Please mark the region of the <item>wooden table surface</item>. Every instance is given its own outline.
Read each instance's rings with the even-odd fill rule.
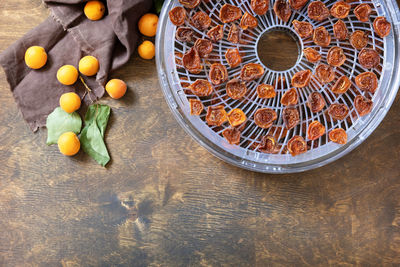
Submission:
[[[135,54],[129,63],[113,75],[128,81],[129,91],[123,100],[117,101],[106,98],[102,101],[112,106],[112,115],[106,138],[112,161],[108,168],[102,168],[81,151],[75,158],[61,156],[56,146],[46,147],[46,129],[33,135],[18,110],[6,83],[4,73],[0,74],[0,266],[219,266],[312,265],[358,265],[379,266],[393,263],[400,264],[400,104],[398,96],[382,124],[364,143],[348,155],[327,166],[300,174],[272,175],[249,172],[229,165],[214,157],[188,136],[175,120],[169,110],[158,83],[155,62],[142,60]],[[47,17],[48,13],[39,0],[2,0],[0,4],[0,47],[1,51]]]

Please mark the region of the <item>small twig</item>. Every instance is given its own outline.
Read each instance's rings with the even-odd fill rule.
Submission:
[[[90,94],[92,91],[88,85],[86,83],[81,75],[79,75],[79,77],[82,83],[86,89],[87,91],[85,93],[83,99],[86,95],[87,93],[89,97],[89,98],[91,102],[94,102],[92,98],[91,99],[91,94]]]

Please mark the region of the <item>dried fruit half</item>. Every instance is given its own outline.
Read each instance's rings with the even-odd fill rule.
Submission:
[[[232,24],[229,31],[227,39],[230,42],[236,44],[240,42],[240,31],[239,27],[238,27],[234,24]]]
[[[251,0],[251,8],[256,14],[262,16],[260,15],[265,15],[269,8],[269,0]]]
[[[273,109],[267,108],[261,108],[256,111],[254,115],[254,121],[256,125],[264,129],[266,129],[272,126],[273,122],[277,119],[277,114]]]
[[[201,31],[205,30],[209,28],[211,24],[211,19],[206,13],[202,11],[197,11],[191,18],[191,22],[190,20],[191,25]]]
[[[180,27],[178,28],[177,28],[175,36],[178,41],[185,42],[192,42],[193,40],[193,35],[194,33],[192,29],[188,27]]]
[[[324,26],[320,26],[316,28],[313,33],[313,40],[315,44],[321,46],[321,47],[325,47],[329,46],[331,41],[331,37],[329,33]]]
[[[314,1],[310,3],[308,7],[308,14],[309,18],[318,21],[322,21],[328,18],[330,14],[329,10],[322,1]]]
[[[350,88],[351,84],[351,83],[350,79],[346,76],[344,76],[344,75],[340,77],[333,86],[332,85],[331,91],[336,94],[344,94]]]
[[[199,5],[201,1],[199,0],[179,0],[180,4],[181,4],[185,7],[191,9],[195,8]]]
[[[225,66],[219,63],[213,63],[210,68],[209,77],[212,83],[216,85],[218,85],[224,82],[228,79],[228,74],[227,70]]]
[[[360,30],[357,30],[353,32],[350,37],[350,42],[353,48],[360,50],[365,47],[367,46],[369,40],[368,33]]]
[[[358,57],[359,62],[364,68],[371,69],[378,66],[380,62],[380,57],[378,53],[378,52],[373,49],[369,48],[363,48],[359,54]]]
[[[284,0],[276,0],[274,4],[274,11],[277,17],[283,21],[286,22],[288,21],[292,13],[292,11],[288,2]]]
[[[348,37],[348,30],[346,25],[343,21],[339,19],[333,26],[333,30],[335,38],[339,40],[346,40]]]
[[[207,124],[210,126],[221,126],[227,119],[227,114],[224,108],[224,106],[220,105],[218,106],[209,106],[207,110],[206,119]]]
[[[391,30],[391,23],[387,21],[385,17],[381,16],[374,19],[373,25],[374,31],[382,38],[388,36]]]
[[[235,127],[240,125],[245,122],[247,118],[245,114],[241,109],[237,108],[233,109],[227,114],[227,116],[228,121],[232,127]]]
[[[357,87],[364,91],[369,91],[367,92],[375,93],[376,90],[378,86],[378,79],[375,73],[371,72],[365,72],[356,76],[355,80]]]
[[[241,133],[237,128],[226,128],[222,133],[222,134],[229,144],[233,145],[237,145],[240,143],[240,139]]]
[[[277,95],[276,94],[274,87],[271,85],[263,84],[259,84],[257,88],[257,94],[259,98],[266,99],[273,98]]]
[[[201,101],[196,99],[189,99],[190,109],[190,114],[193,115],[200,115],[202,112],[204,108],[204,107]]]
[[[336,18],[343,19],[347,17],[350,11],[351,7],[351,5],[343,1],[338,1],[331,7],[330,12],[331,15]]]
[[[284,93],[281,99],[281,103],[283,106],[296,105],[298,102],[298,94],[295,88],[292,88],[290,89]]]
[[[288,141],[287,148],[290,153],[292,156],[296,156],[301,154],[307,152],[307,144],[303,137],[297,135],[295,136],[294,136]]]
[[[293,107],[286,107],[283,111],[282,116],[286,129],[288,130],[292,129],[299,124],[300,120],[300,116],[298,111],[297,108]]]
[[[341,128],[336,128],[338,129],[335,129],[330,132],[329,133],[329,139],[333,142],[338,143],[336,144],[341,144],[343,145],[347,143],[347,134],[345,130]]]
[[[340,47],[334,46],[329,49],[327,55],[327,61],[329,65],[336,67],[338,67],[344,64],[347,58],[342,48]]]
[[[307,105],[310,108],[311,112],[315,113],[319,112],[325,107],[326,103],[321,93],[317,92],[313,92],[308,96]]]
[[[318,121],[313,121],[309,126],[307,130],[307,138],[310,140],[315,140],[324,135],[326,131],[325,127]]]
[[[194,45],[194,47],[198,52],[199,56],[202,58],[206,58],[211,53],[213,49],[213,45],[211,41],[206,39],[197,39]]]
[[[361,95],[357,95],[354,100],[354,106],[360,116],[364,116],[368,114],[372,111],[373,105],[373,104],[372,100],[368,99],[365,97]]]
[[[265,70],[264,69],[260,64],[254,63],[249,63],[245,65],[244,65],[241,71],[240,78],[244,81],[250,81],[255,80],[261,78],[264,73]]]
[[[220,19],[223,23],[229,23],[239,19],[242,17],[242,12],[240,8],[232,5],[230,4],[225,4],[221,7],[219,15]]]
[[[344,120],[346,116],[347,116],[349,112],[349,108],[344,104],[341,104],[335,103],[331,105],[328,110],[328,114],[332,119],[337,120]]]
[[[316,67],[315,72],[315,74],[318,80],[323,84],[328,83],[333,81],[335,77],[335,73],[334,69],[331,66],[321,63]]]
[[[172,23],[177,26],[180,26],[184,24],[186,17],[186,11],[183,7],[179,7],[179,6],[174,8],[169,11],[169,17]]]
[[[359,4],[353,11],[358,20],[362,22],[368,22],[369,20],[370,15],[372,11],[372,9],[369,4],[363,3],[364,4]]]
[[[311,63],[315,63],[321,60],[322,58],[319,52],[313,48],[309,47],[303,50],[304,55],[309,62]]]
[[[309,70],[302,70],[304,71],[300,71],[294,74],[291,81],[292,86],[299,88],[302,88],[308,86],[312,75],[312,72]]]
[[[228,64],[231,68],[234,68],[240,65],[241,61],[242,61],[241,58],[239,51],[237,48],[232,48],[234,49],[227,49],[226,54],[225,52],[225,57]]]
[[[262,137],[261,142],[258,147],[257,150],[263,153],[269,153],[267,154],[277,153],[277,144],[275,138],[272,136],[268,135]]]
[[[210,41],[217,42],[223,39],[223,34],[224,36],[223,29],[223,25],[218,25],[212,28],[207,32],[207,36],[212,40]]]
[[[197,79],[196,81],[189,86],[188,87],[195,95],[201,97],[208,96],[213,92],[213,88],[211,84],[206,80],[202,79]]]
[[[226,85],[226,91],[228,96],[233,99],[237,100],[242,98],[246,94],[247,90],[245,83],[237,79],[232,79],[234,80],[230,80]]]
[[[245,13],[242,17],[240,22],[240,26],[243,30],[252,29],[258,26],[258,22],[256,18],[247,12],[245,12]]]
[[[200,56],[198,50],[193,47],[183,55],[182,60],[184,68],[190,72],[190,73],[197,74],[201,72],[202,68]]]
[[[289,0],[289,3],[291,7],[295,10],[299,10],[305,6],[308,1],[309,0]]]
[[[299,35],[302,38],[307,38],[312,36],[313,32],[313,27],[309,22],[305,22],[296,20],[293,20],[292,24],[293,24],[295,30]]]

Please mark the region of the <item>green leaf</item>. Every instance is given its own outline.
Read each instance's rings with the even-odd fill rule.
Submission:
[[[157,13],[159,14],[161,11],[164,1],[165,0],[154,0],[154,5]]]
[[[97,124],[101,133],[102,137],[104,137],[104,135],[107,125],[110,114],[110,107],[106,105],[96,104],[90,106],[89,107],[85,116],[85,125],[88,125],[92,123],[96,119]]]
[[[75,112],[70,114],[66,112],[59,107],[57,107],[48,117],[46,123],[47,131],[48,129],[47,145],[56,144],[59,138],[63,133],[68,132],[73,132],[77,134],[81,131],[82,125],[82,120],[80,116]]]
[[[100,164],[104,166],[109,162],[110,158],[104,140],[104,135],[107,125],[110,114],[110,107],[106,105],[95,104],[90,106],[85,116],[85,126],[81,133],[80,140],[82,149],[90,156]]]

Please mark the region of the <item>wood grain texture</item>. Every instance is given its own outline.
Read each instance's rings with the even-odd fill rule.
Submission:
[[[350,154],[327,166],[301,174],[283,175],[271,175],[254,173],[231,166],[214,157],[189,137],[174,119],[168,108],[158,83],[155,62],[142,60],[135,54],[128,64],[112,76],[126,80],[130,90],[121,102],[106,98],[101,101],[113,107],[106,139],[112,160],[108,168],[102,168],[82,152],[72,158],[61,156],[56,146],[46,147],[46,129],[33,135],[19,113],[5,80],[4,72],[0,73],[0,266],[276,266],[329,266],[376,266],[400,264],[400,111],[399,96],[381,125],[363,144]],[[39,0],[1,0],[0,5],[0,51],[4,49],[30,29],[45,19],[48,13]]]

